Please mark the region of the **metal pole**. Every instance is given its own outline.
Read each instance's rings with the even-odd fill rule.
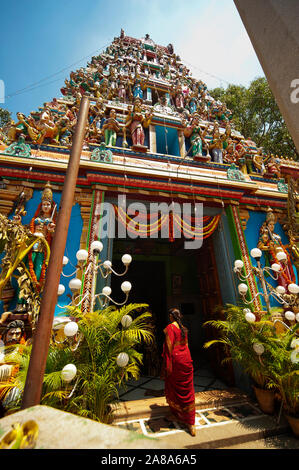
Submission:
[[[57,294],[63,259],[67,237],[69,224],[73,203],[83,144],[85,134],[89,108],[89,97],[83,96],[81,102],[67,170],[58,214],[54,237],[51,248],[51,251],[41,303],[39,318],[34,335],[31,356],[26,380],[21,409],[40,404],[43,380],[50,341],[55,307],[57,300]]]
[[[265,281],[263,270],[261,266],[260,260],[257,260],[258,271],[259,273],[258,275],[261,283],[264,295],[265,302],[266,304],[267,312],[270,313],[270,306],[269,297]]]

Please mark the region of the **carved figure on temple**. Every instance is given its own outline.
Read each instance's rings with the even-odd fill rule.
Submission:
[[[108,146],[115,146],[116,144],[117,134],[120,130],[120,126],[117,120],[116,119],[116,113],[115,109],[111,109],[109,114],[109,118],[105,120],[102,129],[104,133],[105,140],[105,144]]]
[[[273,177],[280,178],[281,175],[280,170],[280,160],[278,157],[271,154],[266,161],[266,170],[267,176]]]
[[[256,153],[254,153],[253,158],[253,163],[256,170],[263,176],[266,171],[266,169],[264,163],[264,159],[263,148],[261,147],[259,148],[258,148]]]
[[[275,226],[275,217],[273,211],[269,208],[267,212],[266,220],[263,224],[260,230],[260,234],[259,241],[257,246],[263,251],[267,260],[269,264],[276,263],[280,265],[281,269],[278,274],[278,283],[287,289],[288,284],[292,283],[296,283],[296,280],[292,265],[291,264],[289,252],[286,248],[282,243],[280,236],[274,232]],[[287,261],[284,263],[277,259],[277,252],[283,251],[287,257]]]
[[[24,335],[25,333],[25,326],[23,321],[21,320],[15,320],[10,322],[5,326],[5,328],[3,334],[1,335],[1,339],[3,342],[5,346],[10,346],[18,344],[22,341],[24,345],[25,341]],[[3,321],[0,322],[3,323]],[[2,316],[1,319],[2,321]]]
[[[49,111],[45,111],[41,114],[40,118],[35,124],[36,129],[39,131],[39,135],[37,139],[37,143],[40,145],[43,143],[45,138],[49,138],[51,142],[55,141],[55,136],[59,133],[59,129],[57,123],[55,123]]]
[[[195,114],[192,119],[190,126],[184,128],[184,133],[185,137],[190,137],[190,141],[192,149],[192,156],[194,157],[203,155],[203,142],[205,146],[206,144],[204,139],[207,133],[207,127],[203,131],[199,123],[200,119],[199,115]],[[206,159],[210,160],[209,154]]]
[[[38,137],[39,134],[35,128],[34,130],[34,122],[33,120],[29,121],[28,120],[25,115],[19,112],[17,114],[18,121],[16,123],[12,120],[8,128],[8,133],[7,131],[8,138],[8,142],[11,143],[19,139],[17,138],[22,134],[26,136],[28,136],[33,140],[31,141],[36,141]]]
[[[198,106],[198,100],[196,94],[197,93],[191,93],[190,97],[187,100],[187,106],[189,110],[190,114],[193,114],[197,112]]]
[[[5,353],[0,355],[0,403],[4,411],[6,407],[13,399],[20,394],[20,392],[13,382],[14,377],[18,374],[19,367],[16,361],[16,354],[18,355],[22,354],[25,343],[26,345],[26,340],[24,322],[21,320],[14,320],[5,325],[4,330],[0,338],[3,342],[5,347]]]
[[[56,211],[56,205],[53,200],[51,185],[47,183],[43,191],[41,201],[30,223],[30,231],[34,234],[44,239],[50,247],[52,240],[55,229]],[[47,255],[47,246],[39,239],[34,245],[32,249],[28,254],[28,265],[30,274],[34,285],[38,291],[42,290],[44,282],[47,264],[46,265]]]
[[[118,98],[120,101],[125,102],[127,97],[126,86],[126,82],[125,78],[121,75],[119,76],[117,92]]]
[[[178,110],[181,111],[184,109],[185,104],[185,100],[183,90],[181,84],[179,84],[181,83],[177,84],[172,93],[174,95],[175,101],[175,105]]]
[[[141,83],[140,79],[136,79],[134,84],[133,87],[133,98],[135,99],[137,98],[142,99],[143,97],[143,92],[141,87]]]
[[[230,138],[228,141],[228,144],[224,152],[223,153],[223,162],[231,164],[234,163],[238,164],[239,158],[239,154],[236,148],[236,142],[234,139]]]
[[[223,142],[229,137],[230,133],[230,128],[227,128],[226,132],[222,135],[220,133],[219,126],[217,122],[215,122],[212,132],[212,139],[209,144],[209,148],[211,152],[212,160],[213,161],[217,163],[223,163]]]
[[[142,111],[142,102],[138,97],[134,102],[134,106],[132,111],[128,115],[125,123],[124,132],[124,140],[126,140],[126,136],[125,132],[128,127],[131,134],[132,141],[134,146],[144,147],[145,134],[144,133],[144,128],[148,127],[151,121],[152,117],[151,113],[144,114]]]

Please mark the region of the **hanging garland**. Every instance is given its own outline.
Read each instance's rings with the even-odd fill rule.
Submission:
[[[187,223],[185,220],[175,214],[174,215],[174,221],[176,225],[184,235],[186,233],[197,239],[203,239],[207,238],[213,234],[217,227],[220,220],[220,215],[213,217],[209,217],[210,222],[204,226],[204,222],[202,227],[197,227]]]
[[[187,234],[192,236],[195,239],[209,238],[216,229],[220,220],[220,215],[214,216],[215,217],[206,216],[201,218],[189,216],[191,223],[188,223],[177,214],[171,212],[169,215],[161,215],[159,218],[159,213],[149,214],[138,214],[138,218],[145,220],[155,219],[155,221],[151,223],[142,223],[133,219],[120,207],[114,206],[115,212],[118,219],[128,231],[128,232],[136,235],[136,230],[140,234],[149,234],[149,236],[160,231],[166,224],[169,224],[170,241],[173,241],[173,228],[174,224],[179,229],[182,234]],[[199,227],[192,225],[192,222],[201,221],[202,219],[202,226]]]

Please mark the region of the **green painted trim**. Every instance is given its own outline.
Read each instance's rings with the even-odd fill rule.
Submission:
[[[242,253],[238,236],[235,224],[231,206],[228,206],[225,211],[226,211],[228,225],[232,241],[233,248],[236,258],[238,258],[242,257]]]
[[[102,229],[102,218],[100,218],[99,224],[99,228],[98,235],[99,239],[101,239]],[[103,204],[105,196],[105,191],[101,190],[102,191],[102,195],[101,204]]]
[[[87,237],[87,241],[86,246],[87,250],[88,250],[90,238],[91,224],[92,220],[92,216],[94,207],[95,191],[94,189],[92,196],[92,201],[90,214],[89,219],[89,224]]]

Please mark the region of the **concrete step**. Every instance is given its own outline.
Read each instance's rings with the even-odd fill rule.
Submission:
[[[140,418],[150,416],[152,417],[162,415],[169,412],[169,408],[165,396],[156,397],[124,402],[119,404],[115,412],[114,424],[125,419],[129,419]],[[195,403],[196,407],[210,407],[245,401],[249,399],[248,395],[235,388],[231,388],[223,390],[215,390],[203,392],[199,392],[195,394]]]
[[[270,416],[262,413],[255,402],[247,395],[236,389],[229,389],[196,393],[196,436],[192,437],[183,425],[169,421],[169,408],[164,397],[157,397],[123,403],[117,413],[113,425],[118,426],[132,428],[136,431],[149,437],[160,439],[177,449],[210,449],[233,448],[239,446],[246,448],[245,444],[252,442],[262,441],[269,437],[282,435],[290,431],[289,425],[282,415],[278,423],[277,415]]]

